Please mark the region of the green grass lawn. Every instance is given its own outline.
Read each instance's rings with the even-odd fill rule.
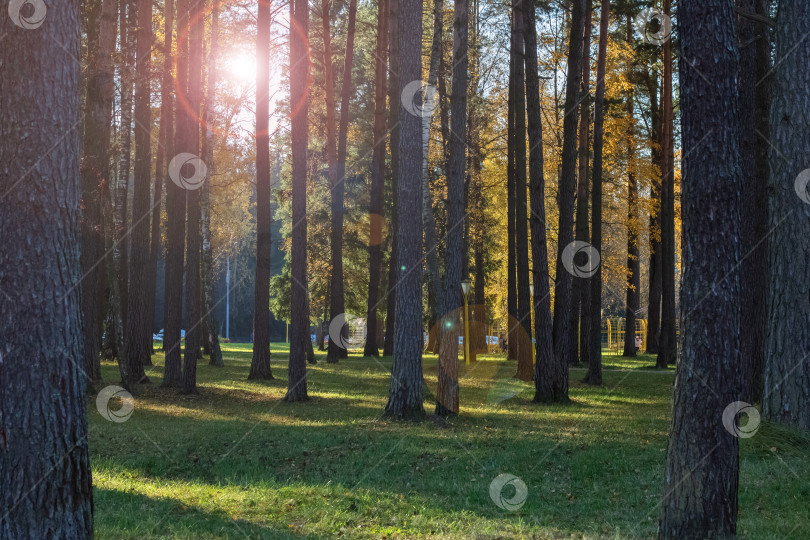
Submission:
[[[653,371],[654,357],[633,359],[605,356],[604,386],[595,388],[580,384],[584,369],[571,368],[571,405],[549,406],[532,404],[533,390],[528,384],[518,396],[496,405],[486,396],[496,381],[513,376],[516,364],[492,355],[461,369],[461,415],[445,425],[431,420],[419,424],[382,421],[389,383],[390,359],[374,360],[356,354],[336,365],[327,365],[321,352],[317,366],[308,366],[309,403],[281,403],[286,387],[287,345],[273,344],[273,382],[247,382],[251,345],[225,344],[225,368],[211,368],[204,359],[197,369],[200,396],[180,396],[176,390],[161,389],[163,354],[156,355],[150,385],[144,386],[130,418],[124,423],[108,422],[98,413],[94,397],[88,400],[97,538],[477,538],[654,538],[661,501],[673,371]],[[741,461],[739,535],[746,538],[810,538],[810,438],[765,423],[753,438],[741,440]],[[499,508],[489,496],[490,482],[502,472],[521,478],[528,490],[525,505],[514,513]],[[432,414],[436,375],[436,357],[425,357],[425,408]],[[117,365],[103,364],[104,385],[118,383]]]

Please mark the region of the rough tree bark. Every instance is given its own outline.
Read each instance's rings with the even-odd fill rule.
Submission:
[[[378,0],[378,15],[375,62],[375,101],[373,134],[374,146],[372,157],[370,198],[369,209],[369,277],[367,323],[368,333],[364,349],[364,356],[379,357],[378,330],[380,322],[378,314],[380,280],[382,269],[382,222],[383,193],[386,153],[386,102],[388,25],[387,0]]]
[[[680,57],[691,61],[681,63],[680,77],[683,147],[693,151],[684,154],[682,199],[683,219],[683,275],[681,292],[682,350],[676,373],[672,420],[667,454],[666,481],[659,532],[661,538],[731,538],[736,534],[739,439],[726,429],[728,406],[740,399],[740,277],[737,269],[741,255],[741,211],[743,181],[739,148],[739,116],[737,94],[738,54],[732,1],[726,0],[683,0],[679,6]]]
[[[291,302],[290,349],[288,377],[288,388],[284,400],[291,402],[308,400],[306,374],[307,351],[310,347],[307,280],[307,219],[306,215],[307,187],[307,155],[308,133],[307,123],[309,94],[308,85],[310,66],[307,50],[309,15],[307,0],[290,0],[290,89],[291,95],[296,97],[291,104],[292,178],[292,205],[291,288]]]
[[[610,9],[610,0],[603,0],[600,12],[600,29],[597,62],[597,79],[595,101],[594,134],[594,160],[593,164],[591,246],[597,254],[601,254],[602,246],[602,197],[605,89],[606,56]],[[593,385],[602,385],[601,338],[602,265],[599,264],[590,278],[590,341],[588,367],[584,382]]]
[[[451,129],[454,135],[449,142],[449,168],[447,176],[447,218],[448,222],[445,255],[445,274],[441,323],[437,394],[435,411],[438,416],[458,415],[459,409],[458,356],[460,334],[463,330],[461,325],[460,308],[462,304],[462,293],[460,285],[463,278],[463,236],[462,222],[464,218],[464,185],[466,169],[467,105],[469,12],[469,0],[456,0],[454,4],[453,33],[453,67],[451,97]]]
[[[736,20],[738,40],[740,44],[739,99],[740,121],[740,148],[745,185],[743,203],[743,237],[741,273],[741,286],[746,292],[742,299],[742,319],[748,327],[741,335],[740,348],[745,371],[742,399],[748,402],[760,401],[762,393],[768,296],[768,206],[761,203],[768,198],[768,153],[770,98],[770,85],[769,81],[771,48],[770,32],[767,26],[738,15]],[[748,12],[769,16],[770,0],[736,0],[736,6]]]
[[[84,349],[81,326],[80,259],[80,64],[80,18],[78,2],[49,3],[47,15],[39,28],[27,30],[15,25],[5,11],[0,19],[0,34],[7,39],[0,51],[0,189],[0,225],[4,243],[0,253],[0,296],[3,307],[0,317],[0,427],[0,538],[65,538],[88,539],[93,537],[92,486],[87,438],[86,377],[82,369]]]
[[[773,75],[773,103],[770,119],[771,138],[769,192],[769,228],[772,232],[768,253],[770,299],[768,305],[768,332],[765,343],[766,359],[763,405],[765,416],[774,421],[795,426],[806,430],[810,429],[810,368],[810,329],[806,323],[810,318],[808,262],[810,258],[810,192],[808,185],[807,155],[810,148],[810,106],[807,99],[807,89],[810,84],[810,72],[806,69],[810,58],[810,42],[805,38],[810,30],[810,4],[797,0],[781,0],[777,17],[775,68]]]
[[[525,27],[527,108],[529,145],[529,184],[531,211],[530,215],[534,297],[535,357],[534,375],[535,389],[534,402],[560,402],[568,400],[568,366],[564,359],[554,356],[552,323],[550,307],[549,268],[546,233],[545,182],[543,167],[542,113],[540,99],[540,83],[538,69],[536,14],[535,6],[531,2],[524,12]]]
[[[421,216],[419,212],[399,212],[396,233],[397,237],[396,304],[392,375],[388,402],[385,409],[385,416],[400,419],[419,419],[425,416],[422,400],[422,351],[423,345],[421,284],[422,280],[421,257],[422,249],[422,233]],[[395,165],[398,171],[398,203],[404,208],[419,208],[421,203],[421,166],[422,162],[421,119],[405,110],[401,98],[391,104],[399,111],[398,159]],[[396,40],[401,54],[398,64],[398,77],[395,95],[399,99],[403,87],[412,81],[421,81],[422,0],[399,0],[398,8]]]
[[[263,380],[274,379],[270,362],[270,292],[272,232],[269,133],[270,99],[270,44],[271,10],[269,2],[262,1],[258,3],[256,55],[257,60],[256,101],[256,202],[257,238],[256,242],[257,258],[255,273],[254,296],[253,353],[248,380]]]

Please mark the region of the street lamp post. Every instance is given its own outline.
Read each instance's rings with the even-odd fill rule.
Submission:
[[[530,336],[533,366],[535,362],[535,353],[536,355],[534,340],[534,334],[535,330],[533,322],[534,312],[534,287],[533,283],[529,283],[529,288],[531,300],[530,323]]]
[[[470,362],[469,335],[469,318],[468,295],[470,288],[471,281],[465,278],[461,283],[464,301],[464,342],[465,364],[469,366]]]

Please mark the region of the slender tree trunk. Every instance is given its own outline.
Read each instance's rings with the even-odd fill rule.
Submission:
[[[422,219],[424,230],[424,246],[427,269],[431,315],[428,350],[434,351],[435,347],[435,337],[438,329],[436,325],[440,317],[439,313],[444,306],[439,269],[438,245],[435,218],[433,212],[433,202],[430,186],[429,151],[430,131],[433,115],[434,104],[430,103],[425,105],[425,112],[422,116],[422,138],[423,150],[422,173]],[[429,68],[428,83],[429,99],[436,100],[434,89],[437,84],[443,49],[443,30],[444,0],[433,0],[433,21],[434,25]]]
[[[584,31],[586,0],[573,0],[569,46],[566,94],[564,106],[563,131],[563,144],[558,199],[559,205],[558,248],[555,279],[553,326],[554,346],[555,354],[569,365],[577,352],[569,350],[571,342],[569,332],[576,332],[575,328],[570,327],[571,316],[572,276],[563,264],[563,251],[574,241],[574,213],[577,165],[577,131],[578,117],[576,113],[580,88],[582,51]]]
[[[510,35],[510,52],[507,123],[507,294],[507,360],[517,359],[518,353],[518,317],[516,240],[515,217],[517,213],[516,208],[516,143],[517,133],[516,126],[517,82],[517,57],[515,49],[515,36]],[[510,16],[514,20],[514,1],[511,1]],[[511,20],[510,31],[514,33],[515,21]]]
[[[734,271],[741,258],[741,212],[743,181],[739,148],[739,116],[737,95],[738,55],[733,6],[728,0],[684,0],[679,7],[679,34],[682,58],[689,58],[691,62],[682,62],[680,76],[683,146],[694,151],[684,154],[682,202],[683,214],[684,269],[681,292],[683,350],[676,374],[673,414],[667,453],[666,482],[659,532],[661,538],[722,538],[735,536],[738,511],[739,440],[730,432],[728,423],[737,421],[727,408],[739,401],[740,392],[740,275]],[[804,20],[809,21],[810,12],[804,9]]]
[[[660,315],[662,288],[661,255],[661,182],[659,176],[653,178],[651,189],[651,208],[649,220],[649,241],[650,247],[648,313],[646,348],[646,354],[657,354],[659,350],[658,345],[658,339],[660,331]],[[651,151],[651,159],[653,166],[662,169],[662,138],[663,126],[660,102],[658,95],[658,74],[651,69],[648,78],[648,88],[650,96],[651,118],[651,128],[653,144]]]
[[[806,430],[810,430],[810,359],[810,329],[807,324],[810,317],[808,259],[810,255],[810,190],[808,186],[807,156],[810,144],[810,107],[807,96],[810,74],[806,68],[810,59],[810,43],[804,38],[810,31],[810,4],[796,0],[782,0],[779,4],[776,27],[776,50],[773,77],[773,104],[770,117],[771,150],[769,155],[770,173],[769,184],[769,228],[772,232],[768,258],[770,297],[768,304],[768,332],[765,343],[765,368],[763,406],[765,416],[773,421],[794,426]]]
[[[421,216],[419,212],[399,212],[396,226],[397,244],[397,266],[395,276],[396,309],[392,374],[388,403],[385,410],[386,416],[401,419],[419,419],[425,415],[422,400],[422,356],[423,342],[421,281],[422,231]],[[421,166],[422,162],[421,119],[405,110],[399,100],[391,103],[399,112],[398,160],[394,163],[398,171],[398,203],[404,208],[419,208],[421,203]],[[399,0],[398,6],[396,39],[399,51],[398,74],[394,94],[399,97],[405,84],[421,79],[422,0]]]
[[[664,368],[668,365],[674,363],[677,356],[675,300],[675,218],[674,209],[675,205],[674,194],[674,124],[672,86],[672,40],[667,40],[663,47],[664,69],[663,100],[663,117],[662,180],[661,237],[662,295],[661,331],[659,341],[659,352],[656,363],[659,368]],[[670,15],[671,0],[663,0],[664,14]]]
[[[181,342],[185,232],[186,192],[172,177],[173,182],[167,182],[167,257],[165,273],[165,291],[166,319],[164,333],[165,361],[163,387],[180,387],[182,383]],[[178,37],[176,70],[174,86],[177,92],[177,99],[187,99],[189,42],[187,31],[178,31]],[[184,152],[188,144],[186,140],[192,127],[185,107],[178,103],[176,110],[176,127],[173,151]],[[188,26],[188,0],[177,0],[177,28],[182,29]],[[176,156],[171,156],[170,164]]]
[[[548,272],[549,268],[546,233],[545,190],[543,147],[542,116],[540,100],[540,84],[538,70],[536,15],[534,4],[529,4],[524,11],[525,28],[527,109],[529,145],[529,186],[531,210],[530,216],[534,298],[533,306],[535,334],[536,338],[534,376],[536,402],[559,402],[568,400],[568,365],[563,359],[554,355]]]
[[[100,362],[100,350],[105,288],[104,233],[102,206],[108,188],[110,175],[109,150],[112,97],[114,87],[111,55],[115,42],[116,6],[114,0],[103,0],[95,4],[88,39],[88,72],[87,76],[83,146],[84,153],[81,166],[82,210],[81,233],[82,302],[84,353],[84,367],[90,382],[101,381]]]
[[[581,98],[579,125],[579,162],[576,209],[575,239],[580,242],[589,242],[589,195],[590,177],[589,173],[590,155],[590,85],[591,61],[590,50],[591,44],[593,4],[592,0],[586,0],[585,22],[581,66]],[[574,275],[572,283],[571,337],[575,340],[571,346],[573,352],[569,358],[573,365],[579,364],[581,358],[585,363],[589,357],[590,306],[589,285],[588,280]]]
[[[160,229],[161,217],[160,213],[164,186],[166,191],[166,215],[169,216],[169,201],[168,196],[170,180],[168,174],[167,165],[174,155],[174,101],[172,71],[173,58],[172,43],[174,31],[174,13],[175,5],[174,0],[166,0],[164,8],[163,45],[163,78],[161,82],[160,111],[160,141],[155,162],[155,201],[153,205],[152,224],[152,255],[149,270],[151,291],[149,297],[151,302],[149,311],[154,319],[157,314],[157,265],[162,247]],[[162,326],[164,330],[163,343],[162,348],[166,351],[166,339],[165,330],[168,318],[168,308],[164,301]],[[168,264],[164,270],[164,278],[168,277]],[[164,279],[164,294],[168,281]]]
[[[198,394],[196,386],[196,367],[200,354],[202,327],[200,269],[201,249],[200,223],[201,219],[200,194],[199,189],[189,189],[187,193],[187,206],[185,299],[187,326],[184,353],[182,390],[184,394]],[[203,19],[202,14],[204,0],[190,0],[188,13],[191,26],[189,30],[189,62],[187,98],[190,130],[187,137],[185,151],[198,156],[200,145],[200,134],[199,117],[201,100],[202,50]]]
[[[127,328],[129,285],[129,222],[128,205],[129,183],[131,167],[131,141],[133,110],[133,93],[135,54],[137,37],[135,32],[138,26],[137,11],[137,0],[121,0],[120,29],[121,55],[120,75],[121,93],[121,150],[118,175],[118,185],[115,197],[117,238],[119,246],[118,272],[120,297],[124,327]],[[118,351],[120,355],[125,351]]]
[[[741,286],[746,293],[742,298],[742,318],[748,329],[741,334],[740,349],[745,372],[742,399],[748,402],[760,401],[762,394],[768,296],[768,207],[761,202],[768,198],[768,139],[769,131],[770,87],[769,81],[771,48],[768,27],[739,15],[735,21],[740,45],[739,104],[741,126],[740,141],[742,168],[745,183],[743,205],[743,236],[741,274]],[[770,0],[737,0],[736,6],[749,12],[769,16]]]
[[[211,207],[210,202],[211,182],[204,182],[201,191],[202,270],[204,330],[203,335],[210,357],[209,366],[224,367],[218,332],[218,322],[216,316],[214,261],[211,232]],[[205,131],[203,158],[209,169],[209,177],[215,177],[214,148],[216,141],[214,128],[215,122],[214,107],[218,77],[216,62],[219,52],[218,46],[219,34],[219,4],[213,4],[211,16],[211,42],[209,56],[208,75],[206,101],[204,109]]]
[[[363,356],[379,357],[378,330],[380,323],[378,312],[380,283],[382,268],[382,248],[383,198],[386,152],[386,103],[388,23],[387,0],[378,0],[378,19],[375,61],[375,101],[373,134],[374,144],[372,158],[369,215],[369,277],[367,323],[367,336]]]
[[[307,282],[307,219],[306,214],[307,192],[307,155],[308,133],[307,123],[309,98],[307,85],[309,77],[310,67],[307,51],[309,16],[307,0],[290,0],[290,29],[290,93],[294,98],[291,105],[292,178],[292,224],[291,269],[292,278],[291,291],[291,308],[290,349],[288,379],[288,388],[284,400],[291,402],[307,400],[306,362],[308,349],[312,347],[309,332],[309,318]]]
[[[528,0],[512,0],[512,49],[515,55],[514,135],[515,139],[515,239],[517,306],[517,323],[521,326],[517,333],[517,372],[515,377],[524,381],[531,381],[533,372],[531,348],[531,302],[529,286],[528,224],[527,213],[526,114],[524,22],[523,12],[527,8]]]
[[[594,161],[593,165],[591,247],[597,255],[602,253],[602,196],[604,131],[605,81],[607,42],[610,12],[610,0],[603,0],[600,13],[600,30],[597,63],[597,80],[595,100],[594,135]],[[598,264],[590,278],[590,314],[591,318],[590,329],[590,340],[588,368],[584,382],[593,385],[602,385],[601,344],[601,307],[602,285],[602,265]]]
[[[134,190],[132,214],[133,222],[131,236],[132,264],[135,269],[147,268],[150,256],[149,229],[151,174],[151,133],[150,82],[152,35],[152,0],[139,0],[138,13],[136,67],[137,77],[135,85],[135,137],[136,149],[134,169]],[[125,387],[132,390],[136,384],[150,382],[144,372],[144,366],[150,362],[151,348],[147,348],[145,338],[150,332],[151,326],[147,295],[148,291],[146,273],[136,270],[130,275],[131,294],[127,295],[128,299],[126,320],[127,346],[125,361],[129,363],[128,373],[133,375],[133,379],[123,381]]]
[[[0,356],[0,485],[0,538],[93,538],[93,507],[86,404],[86,381],[81,360],[85,352],[82,335],[80,241],[81,230],[80,151],[80,64],[80,18],[78,1],[48,4],[48,13],[39,29],[19,29],[5,13],[0,18],[0,35],[7,36],[0,53],[0,214],[3,247],[0,251],[0,287],[2,352]]]
[[[636,335],[635,330],[637,313],[640,307],[640,264],[638,198],[638,187],[635,170],[635,131],[633,87],[633,66],[631,62],[627,68],[628,72],[627,76],[628,82],[631,86],[626,104],[627,116],[630,122],[628,133],[627,162],[628,188],[627,245],[627,272],[625,318],[625,335],[623,356],[630,357],[636,357]],[[626,23],[626,42],[632,48],[632,24],[631,17],[627,14]]]
[[[392,239],[392,244],[388,272],[385,338],[383,349],[383,356],[393,355],[397,296],[397,271],[399,211],[398,191],[399,163],[400,112],[401,90],[399,27],[399,14],[401,2],[390,0],[388,4],[389,14],[389,101],[391,105],[389,111],[389,125],[391,156],[391,172],[392,200],[391,225],[389,233]]]
[[[345,301],[343,277],[343,234],[346,164],[350,98],[353,90],[352,77],[357,0],[350,0],[344,70],[341,100],[340,120],[338,134],[337,170],[331,190],[332,208],[331,238],[332,262],[330,306],[332,319],[345,312]],[[337,363],[339,358],[348,358],[348,350],[340,346],[337,340],[330,339],[327,354],[327,363]],[[348,338],[346,325],[340,329],[344,340]]]
[[[450,165],[447,177],[447,196],[448,226],[445,255],[444,304],[440,327],[441,333],[438,372],[438,382],[435,413],[439,416],[447,416],[459,414],[458,358],[459,336],[463,329],[459,315],[462,302],[461,280],[467,277],[462,274],[464,253],[462,241],[464,213],[464,182],[466,170],[467,103],[469,8],[468,0],[456,0],[454,4],[453,77],[451,100],[451,128],[454,134],[449,146]]]
[[[253,353],[248,380],[262,380],[273,379],[270,361],[270,292],[272,232],[269,134],[270,98],[270,42],[271,10],[269,2],[259,2],[257,23],[258,27],[257,40],[256,125],[257,129],[256,144],[256,173],[257,261],[255,273],[254,304],[254,328]]]
[[[159,143],[157,149],[155,172],[155,184],[152,209],[151,230],[151,248],[148,275],[148,310],[151,326],[154,320],[156,308],[156,297],[157,265],[162,248],[161,233],[161,212],[164,184],[168,183],[166,164],[173,155],[174,137],[172,79],[171,73],[173,56],[172,49],[174,18],[174,0],[166,0],[164,8],[164,34],[163,55],[164,59],[161,86],[161,105]],[[153,344],[151,332],[148,337],[150,348]]]

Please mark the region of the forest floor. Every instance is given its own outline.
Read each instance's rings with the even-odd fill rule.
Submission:
[[[401,423],[381,420],[390,382],[390,358],[376,360],[355,354],[337,364],[327,364],[321,352],[317,366],[308,366],[309,402],[290,404],[280,401],[286,390],[287,344],[273,344],[273,381],[247,382],[251,345],[223,344],[225,368],[212,368],[202,359],[197,371],[200,396],[182,396],[174,389],[161,389],[163,357],[159,352],[149,375],[153,383],[142,388],[131,417],[122,424],[105,420],[97,411],[95,397],[88,398],[97,537],[102,539],[321,538],[654,538],[664,489],[664,463],[674,371],[654,371],[654,357],[622,358],[605,353],[604,386],[595,388],[580,383],[585,369],[571,368],[570,404],[553,406],[532,404],[533,387],[493,385],[514,375],[516,365],[499,355],[481,357],[470,367],[461,366],[461,415],[446,422]],[[764,422],[754,437],[741,440],[739,536],[745,538],[810,538],[810,437]],[[518,476],[526,486],[525,504],[514,512],[501,509],[490,496],[490,483],[503,472]],[[433,414],[437,357],[425,356],[425,408]],[[102,386],[119,382],[116,364],[104,362]],[[502,495],[508,500],[521,493],[508,485]],[[498,404],[511,390],[520,394]]]

